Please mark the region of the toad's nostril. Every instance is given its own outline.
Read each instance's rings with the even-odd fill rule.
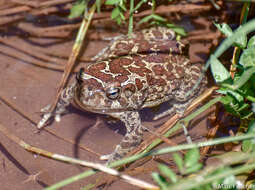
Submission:
[[[76,74],[76,79],[79,84],[83,83],[82,82],[82,76],[84,72],[84,68],[79,69],[81,70]]]
[[[93,88],[90,86],[89,85],[87,89],[89,90],[87,91],[92,91]]]

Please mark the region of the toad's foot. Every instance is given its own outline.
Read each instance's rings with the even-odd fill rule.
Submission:
[[[54,111],[52,112],[50,112],[51,105],[50,104],[40,110],[42,111],[40,112],[44,113],[41,120],[38,122],[37,127],[39,129],[40,129],[49,121],[51,117],[54,117],[55,121],[60,122],[62,114],[67,113],[66,107],[68,106],[73,98],[74,94],[74,89],[75,83],[72,84],[72,85],[64,89],[61,94],[60,99],[59,99]]]
[[[106,162],[107,160],[106,165],[108,165],[123,158],[127,153],[131,151],[134,147],[130,148],[128,148],[124,149],[121,145],[117,145],[114,152],[110,154],[104,155],[103,154],[100,158],[100,160],[105,160]],[[140,145],[140,140],[138,144],[136,144],[136,147],[139,143]]]
[[[108,162],[106,164],[108,165],[113,162],[121,159],[126,153],[130,151],[130,149],[128,149],[124,150],[120,145],[117,145],[114,152],[110,154],[104,155],[103,154],[100,158],[100,160],[104,160]]]
[[[123,156],[125,156],[128,151],[129,153],[130,149],[128,148],[129,149],[124,149],[120,146],[122,145],[117,145],[114,152],[110,154],[104,155],[103,154],[100,158],[100,160],[104,160],[108,161],[106,163],[106,165],[108,165],[115,161],[119,160],[123,158]]]
[[[57,111],[49,112],[51,106],[50,104],[45,107],[41,109],[42,110],[40,111],[44,113],[41,120],[38,122],[37,127],[39,129],[40,129],[45,126],[48,121],[53,117],[56,122],[60,122],[61,118],[61,114],[67,113],[66,109],[58,109]]]

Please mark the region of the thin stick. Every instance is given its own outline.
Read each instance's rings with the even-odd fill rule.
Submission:
[[[67,82],[68,77],[72,70],[75,63],[75,61],[77,57],[78,56],[83,43],[83,41],[87,32],[89,26],[91,22],[93,16],[96,9],[96,2],[91,8],[89,13],[88,14],[88,19],[86,18],[87,16],[85,14],[82,22],[74,45],[70,56],[67,64],[66,65],[64,72],[57,91],[57,94],[53,103],[51,106],[50,111],[51,113],[55,109],[61,94],[61,93]]]
[[[47,58],[46,56],[45,58],[47,62],[55,62],[60,65],[64,65],[68,57],[65,51],[60,51],[55,48],[44,48],[45,44],[40,42],[41,41],[37,41],[37,38],[29,38],[33,43],[38,45],[33,45],[30,43],[29,43],[23,39],[15,36],[16,37],[7,37],[9,38],[0,37],[0,42],[7,44],[12,47],[21,51],[29,53],[30,50],[30,54],[35,57],[34,54],[35,50],[37,54],[37,56],[39,56],[38,54],[45,54],[49,56],[51,56]],[[83,56],[79,58],[79,61],[84,62],[93,62],[90,57],[87,57]],[[70,43],[65,41],[64,44],[62,39],[58,40],[54,40],[55,45],[56,44],[61,43],[64,45],[66,45],[65,43]],[[10,52],[10,54],[16,54],[11,52]],[[33,49],[32,53],[31,50],[31,49]]]
[[[237,69],[236,67],[241,51],[241,49],[240,48],[236,46],[234,49],[233,56],[231,62],[230,70],[230,74],[232,78],[233,80]],[[242,9],[240,19],[240,25],[241,25],[247,22],[247,17],[249,12],[250,6],[250,2],[246,2],[245,4],[244,2]]]
[[[174,13],[178,12],[185,13],[191,13],[193,14],[197,12],[198,13],[202,11],[208,11],[212,9],[212,6],[210,5],[204,5],[184,4],[179,4],[175,5],[163,5],[159,6],[155,9],[155,13],[158,14],[169,14],[169,12]],[[152,10],[145,10],[145,11],[135,14],[134,13],[134,17],[143,17],[152,14]],[[129,14],[128,14],[124,16],[127,18],[129,17]]]
[[[52,0],[48,1],[45,1],[40,3],[40,6],[44,7],[55,6],[53,5],[64,4],[74,2],[74,0]]]
[[[169,12],[174,13],[183,13],[187,14],[192,13],[193,15],[196,14],[200,13],[204,11],[209,11],[213,8],[212,7],[211,5],[202,5],[188,4],[190,5],[184,4],[178,4],[174,5],[162,5],[158,6],[155,10],[155,13],[158,14],[162,15],[165,14],[169,14]],[[93,20],[111,20],[110,15],[112,14],[108,12],[102,12],[100,13],[95,13]],[[145,16],[153,14],[151,9],[149,10],[147,10],[134,14],[133,15],[134,18],[144,17]],[[124,15],[126,19],[129,19],[130,15],[130,13],[128,12]]]
[[[39,1],[35,1],[21,0],[9,0],[12,2],[17,4],[30,6],[35,8],[39,7],[39,3],[40,5]]]
[[[36,59],[33,57],[26,55],[28,54],[15,50],[14,52],[14,49],[7,46],[0,46],[0,52],[5,54],[6,55],[10,55],[8,56],[14,57],[18,59],[32,64],[43,68],[51,69],[59,71],[63,71],[63,67],[62,65],[58,65],[54,64],[46,63],[38,59]]]
[[[129,20],[128,31],[128,37],[130,38],[132,34],[133,30],[133,21],[134,7],[134,0],[130,0],[129,16]]]
[[[252,139],[255,137],[255,134],[251,133],[253,134],[248,134],[239,136],[231,137],[227,137],[219,138],[214,140],[203,142],[191,144],[178,145],[178,146],[160,149],[161,150],[152,151],[145,153],[143,153],[126,158],[123,159],[115,162],[111,164],[111,167],[116,167],[129,163],[147,156],[152,156],[164,154],[178,151],[183,150],[185,150],[207,146],[211,146],[225,143],[229,142],[245,140]],[[56,184],[51,187],[55,186],[53,187],[55,188],[49,188],[46,190],[51,190],[59,188],[74,182],[75,179],[83,179],[96,173],[98,171],[93,170],[89,170],[82,173],[76,176],[73,176],[73,179],[70,180],[70,178]],[[194,184],[194,179],[193,182]]]
[[[36,47],[33,46],[35,45],[32,45],[23,41],[19,38],[14,41],[9,39],[10,38],[1,38],[0,36],[0,42],[1,42],[16,49],[25,53],[28,55],[30,54],[34,57],[44,60],[46,61],[44,62],[49,62],[53,64],[57,64],[61,65],[66,60],[58,57],[53,57],[46,54],[42,54],[42,53],[37,51]],[[33,51],[30,50],[33,49]],[[21,45],[22,43],[22,47]]]
[[[66,24],[58,26],[40,27],[35,27],[34,25],[26,23],[20,23],[18,26],[18,27],[35,36],[39,36],[39,37],[43,36],[47,36],[48,34],[46,33],[51,33],[56,35],[56,34],[60,35],[60,31],[61,32],[61,36],[56,36],[58,38],[66,35],[67,36],[69,35],[70,38],[70,31],[72,31],[79,28],[80,24],[81,23],[75,24]]]
[[[163,141],[169,145],[174,146],[178,145],[169,139],[156,132],[151,130],[147,128],[146,129],[147,131],[152,134],[158,138],[159,138]]]
[[[116,170],[109,168],[104,165],[100,164],[77,159],[70,157],[58,154],[53,153],[36,147],[30,145],[18,137],[11,133],[0,123],[0,131],[10,139],[23,148],[28,151],[34,153],[53,159],[74,164],[79,164],[79,165],[99,170],[105,173],[116,176],[128,183],[138,187],[148,189],[159,190],[159,187],[141,180],[137,179],[125,174],[122,174]],[[53,188],[55,188],[53,186],[48,189]]]
[[[4,16],[9,12],[11,8],[7,10],[5,9],[0,10],[0,14],[3,15],[0,21],[0,25],[16,21],[23,19],[25,14],[21,14],[25,11],[31,13],[29,14],[38,15],[47,14],[56,12],[60,11],[58,7],[50,7],[46,4],[47,2],[45,3],[41,3],[40,6],[43,5],[43,8],[44,6],[46,7],[41,9],[39,10],[33,10],[27,6],[22,6],[17,8],[19,9],[15,10],[11,10],[15,13],[21,13],[19,15],[13,15],[10,17]],[[208,11],[212,9],[212,5],[195,5],[189,4],[189,6],[180,4],[181,5],[164,5],[158,6],[156,10],[155,11],[156,14],[168,14],[169,12],[173,13],[178,12],[187,14],[191,13],[193,14],[197,13],[201,13],[203,11]],[[95,13],[95,15],[92,19],[99,20],[97,19],[104,20],[111,20],[109,12],[102,12],[100,13]],[[132,16],[135,18],[139,17],[143,17],[152,13],[151,10],[146,10]],[[70,4],[66,4],[65,6],[60,9],[62,10],[69,10],[71,6]],[[62,4],[65,2],[64,1],[59,0],[58,4]],[[129,13],[128,13],[124,15],[128,20],[129,16]],[[69,1],[67,0],[66,2],[71,2],[71,0]]]
[[[61,27],[59,31],[54,30],[50,30],[48,29],[52,27],[50,27],[42,28],[44,27],[39,27],[29,23],[19,23],[18,26],[21,30],[28,33],[33,36],[38,37],[43,37],[60,38],[64,39],[63,38],[67,39],[70,38],[71,31],[63,30],[61,32]],[[56,28],[54,27],[53,27],[51,28]]]
[[[60,11],[58,7],[46,7],[42,9],[30,10],[30,12],[29,13],[36,16],[41,15],[42,15],[58,12]],[[16,14],[18,15],[6,16],[2,16],[0,21],[0,25],[2,25],[13,22],[20,20],[24,18],[26,14]],[[60,9],[64,11],[65,10],[70,10],[71,6],[71,4],[67,4],[65,5]],[[1,14],[1,9],[0,12]]]
[[[0,11],[0,16],[3,16],[12,14],[16,14],[22,12],[28,11],[32,8],[25,6],[21,6],[17,7],[7,9],[1,10]]]

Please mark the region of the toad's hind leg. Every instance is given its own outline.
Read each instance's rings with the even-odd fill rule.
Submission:
[[[141,120],[138,112],[136,111],[128,111],[124,112],[116,113],[111,114],[111,116],[119,118],[123,123],[124,121],[127,131],[124,137],[119,145],[117,145],[113,153],[109,154],[111,155],[102,156],[101,159],[108,159],[108,163],[110,163],[116,160],[120,159],[124,156],[130,151],[134,148],[139,145],[142,139],[143,132],[143,128],[141,124]]]

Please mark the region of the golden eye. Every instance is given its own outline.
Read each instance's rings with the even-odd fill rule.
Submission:
[[[118,98],[120,94],[120,88],[115,87],[111,87],[106,90],[106,95],[109,99],[113,100]]]

